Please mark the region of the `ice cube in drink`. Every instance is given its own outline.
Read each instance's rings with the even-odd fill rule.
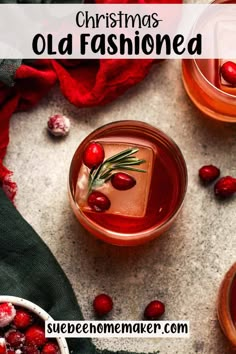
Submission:
[[[233,84],[225,80],[221,72],[221,69],[224,63],[230,61],[236,64],[235,53],[235,48],[234,43],[236,36],[236,20],[226,20],[224,21],[220,21],[217,23],[216,30],[217,57],[223,59],[217,59],[216,86],[221,90],[232,95],[236,95],[236,85]]]
[[[132,167],[144,170],[146,172],[141,172],[125,170],[115,170],[111,173],[123,172],[133,177],[136,181],[136,185],[127,190],[118,190],[113,187],[110,180],[95,189],[97,191],[101,192],[108,197],[111,203],[110,208],[104,213],[108,214],[132,217],[144,217],[146,212],[150,190],[153,165],[154,153],[151,147],[144,146],[125,143],[100,141],[98,142],[103,145],[105,156],[104,162],[108,158],[127,149],[136,148],[139,150],[132,155],[141,160],[146,160],[141,165]],[[83,212],[94,212],[88,204],[89,186],[89,179],[90,169],[83,164],[82,163],[78,176],[76,191],[76,202]]]

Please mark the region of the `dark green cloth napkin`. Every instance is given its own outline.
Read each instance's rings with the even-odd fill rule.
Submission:
[[[82,320],[83,316],[72,288],[65,274],[49,249],[28,223],[22,217],[13,205],[7,198],[0,187],[0,295],[10,295],[22,297],[35,303],[40,306],[45,310],[56,320]],[[90,339],[86,338],[78,338],[68,340],[69,347],[72,352],[76,354],[112,354],[113,352],[107,350],[101,351],[96,348]],[[115,354],[127,353],[123,351],[119,351]]]
[[[0,59],[0,81],[8,86],[12,86],[14,85],[14,81],[15,73],[19,66],[21,65],[22,61],[21,59],[14,59],[16,60],[8,59]],[[1,0],[0,2],[1,4]]]

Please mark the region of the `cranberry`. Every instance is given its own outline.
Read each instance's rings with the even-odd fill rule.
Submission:
[[[56,114],[50,117],[49,118],[47,124],[48,131],[53,135],[58,137],[62,136],[66,136],[69,133],[70,129],[70,119],[65,116],[60,114]]]
[[[5,334],[5,338],[7,342],[11,347],[15,348],[19,348],[25,341],[25,335],[19,331],[17,330],[10,330]]]
[[[96,296],[93,302],[93,306],[94,310],[98,316],[102,316],[107,314],[112,310],[113,306],[113,302],[110,296],[106,294],[101,294]]]
[[[0,354],[6,354],[6,342],[4,338],[0,338]]]
[[[36,345],[28,344],[24,346],[23,349],[23,353],[26,354],[40,354],[40,352]]]
[[[42,350],[42,353],[45,354],[55,354],[59,353],[59,349],[57,345],[56,344],[52,342],[47,342],[49,343],[46,343]]]
[[[15,352],[15,354],[22,354],[22,350],[20,349],[16,349]]]
[[[1,328],[6,326],[10,324],[14,318],[16,313],[16,311],[14,307],[11,303],[1,303],[0,306],[0,326]]]
[[[33,345],[40,346],[44,345],[46,343],[45,332],[43,327],[36,325],[32,325],[34,326],[29,327],[26,332],[25,335],[26,339],[26,343],[29,344]]]
[[[153,300],[155,301],[150,302],[145,309],[144,313],[144,317],[149,320],[156,320],[161,316],[164,314],[165,310],[165,304],[158,300]]]
[[[102,193],[98,191],[94,191],[89,195],[88,200],[88,204],[93,210],[97,212],[101,212],[105,211],[109,209],[111,204],[109,198],[105,195]]]
[[[105,154],[104,151],[103,146],[99,143],[95,142],[91,142],[85,149],[83,155],[83,162],[88,168],[93,169],[91,168],[96,168],[103,162]]]
[[[213,181],[217,178],[219,177],[220,173],[220,169],[213,165],[205,165],[199,169],[199,176],[201,180],[205,183],[209,183]]]
[[[222,65],[220,70],[221,74],[225,81],[226,81],[232,85],[236,85],[236,65],[235,63],[231,61],[227,61]]]
[[[214,187],[214,189],[215,195],[224,198],[231,197],[236,191],[236,178],[234,178],[230,176],[225,176],[227,177],[222,177],[222,178],[218,180]]]
[[[16,353],[14,349],[7,349],[7,354],[15,354]]]
[[[17,310],[16,313],[16,315],[13,322],[17,329],[23,329],[27,327],[32,324],[32,320],[33,320],[31,315],[25,310]]]
[[[130,189],[136,185],[136,181],[135,178],[125,173],[119,172],[114,174],[113,174],[111,178],[111,182],[114,188],[118,190],[126,190]]]

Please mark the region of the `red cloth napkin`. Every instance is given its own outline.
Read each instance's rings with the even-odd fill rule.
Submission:
[[[135,59],[126,59],[76,60],[51,60],[42,59],[33,62],[29,65],[23,64],[17,69],[15,76],[15,85],[9,88],[5,85],[0,83],[0,183],[8,197],[13,200],[18,186],[11,179],[12,173],[3,165],[3,161],[9,141],[9,121],[12,114],[17,111],[27,110],[35,105],[52,87],[58,79],[63,94],[70,102],[78,107],[86,107],[105,104],[113,100],[125,92],[128,88],[142,80],[148,73],[152,65],[155,61],[152,59],[139,60]],[[178,3],[182,0],[96,0],[99,3]]]

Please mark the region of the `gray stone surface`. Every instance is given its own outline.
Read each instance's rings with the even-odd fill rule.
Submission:
[[[178,353],[229,354],[230,350],[219,328],[216,313],[216,300],[218,287],[225,272],[235,260],[236,239],[235,230],[236,223],[235,216],[236,197],[225,203],[216,201],[211,188],[203,188],[198,181],[198,168],[204,164],[215,163],[221,167],[223,175],[232,174],[236,175],[236,126],[214,122],[206,119],[195,109],[187,97],[182,85],[180,61],[169,60],[155,66],[149,76],[142,83],[128,91],[123,97],[105,107],[94,109],[77,109],[67,102],[56,88],[34,109],[29,112],[15,114],[11,121],[10,137],[11,141],[5,162],[14,171],[19,190],[16,201],[18,209],[46,242],[60,263],[72,283],[86,319],[94,319],[91,303],[95,295],[101,292],[107,292],[114,298],[115,308],[109,318],[120,320],[136,320],[141,319],[143,309],[148,302],[156,298],[164,301],[166,305],[165,319],[176,320],[189,320],[191,327],[190,339],[104,339],[96,340],[97,345],[101,348],[136,350],[145,352],[157,350],[164,354]],[[134,248],[118,248],[100,242],[84,231],[75,218],[70,208],[67,196],[67,182],[69,165],[74,151],[83,138],[94,129],[106,123],[123,119],[136,119],[148,122],[161,129],[173,138],[181,148],[186,159],[189,175],[189,185],[185,205],[173,228],[159,239],[145,245]],[[48,116],[57,112],[70,116],[72,123],[71,133],[66,139],[56,140],[48,135],[45,128]]]

